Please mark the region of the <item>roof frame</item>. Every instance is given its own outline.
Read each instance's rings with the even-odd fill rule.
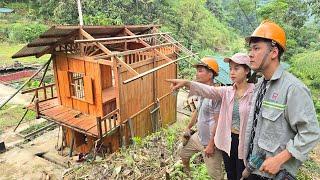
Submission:
[[[119,58],[115,56],[115,60],[116,60],[122,65],[130,72],[135,75],[136,75],[140,74],[137,72],[127,64]],[[102,44],[100,42],[96,42],[96,44],[103,52],[107,54],[108,55],[113,53]],[[94,39],[94,37],[93,37],[88,33],[82,29],[80,29],[80,34],[84,37],[88,39]]]
[[[155,49],[154,48],[154,52],[162,58],[166,60],[167,62],[171,62],[172,60],[172,59],[163,54],[159,51]],[[140,38],[138,38],[139,42],[145,46],[148,47],[152,46],[150,45]],[[129,30],[130,29],[125,28],[125,33],[131,36],[135,36],[135,34]]]

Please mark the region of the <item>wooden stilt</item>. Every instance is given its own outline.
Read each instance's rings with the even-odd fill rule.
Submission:
[[[72,136],[71,145],[70,146],[69,157],[72,157],[74,143],[75,141],[75,137],[74,130],[72,130],[72,134],[71,132]]]

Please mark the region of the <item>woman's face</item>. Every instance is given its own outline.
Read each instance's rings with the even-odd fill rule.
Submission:
[[[229,62],[230,72],[230,79],[231,79],[233,83],[240,83],[244,81],[246,81],[247,75],[249,72],[249,70],[247,69],[242,65],[236,63],[232,61]]]

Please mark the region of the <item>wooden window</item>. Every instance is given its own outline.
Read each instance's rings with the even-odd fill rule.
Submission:
[[[85,99],[84,84],[84,74],[80,73],[70,72],[70,76],[71,96],[72,96],[79,99]]]

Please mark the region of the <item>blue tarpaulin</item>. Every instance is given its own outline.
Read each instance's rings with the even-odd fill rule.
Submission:
[[[0,8],[0,13],[11,13],[15,10],[9,8]]]
[[[229,64],[224,62],[224,57],[216,55],[216,56],[213,57],[217,60],[219,67],[219,73],[218,77],[215,78],[218,82],[225,85],[232,84],[232,82],[229,76],[230,71],[229,68]]]

